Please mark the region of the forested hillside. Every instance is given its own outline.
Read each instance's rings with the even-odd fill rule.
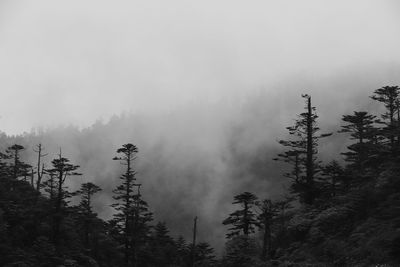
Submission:
[[[295,124],[287,126],[287,135],[274,137],[282,147],[275,157],[276,150],[265,152],[266,147],[262,147],[254,154],[234,155],[241,143],[227,146],[225,159],[232,170],[207,169],[207,155],[211,161],[214,150],[201,151],[182,167],[178,163],[185,158],[167,152],[176,166],[165,166],[158,151],[165,149],[163,142],[152,137],[140,134],[147,153],[154,152],[154,156],[141,163],[143,173],[138,172],[141,149],[129,136],[142,129],[138,119],[135,130],[128,130],[111,119],[108,127],[100,123],[94,125],[96,136],[91,129],[79,130],[72,127],[57,130],[63,140],[55,145],[54,132],[45,131],[11,137],[3,134],[1,139],[3,150],[0,155],[0,266],[177,266],[219,266],[223,267],[266,266],[398,266],[400,262],[400,89],[396,86],[385,86],[364,96],[380,106],[380,113],[354,108],[354,112],[343,115],[335,130],[319,128],[318,107],[314,107],[311,95],[302,95],[305,102],[304,110],[293,116]],[[325,142],[337,142],[336,148],[347,147],[341,154],[332,153],[322,161],[318,148]],[[115,148],[107,137],[112,130],[128,141]],[[209,198],[202,202],[201,194],[211,191],[225,196],[220,198]],[[217,230],[210,228],[215,220],[224,229],[226,236],[217,235]],[[220,173],[236,176],[234,180],[212,180]],[[211,244],[217,237],[224,246],[219,254]],[[189,145],[174,152],[178,154],[199,149]],[[190,210],[184,202],[198,203],[198,210]],[[66,146],[74,138],[80,139],[79,146]],[[164,177],[150,182],[143,178],[151,176]],[[174,218],[173,225],[157,218]],[[176,236],[177,228],[185,232],[185,236]],[[194,218],[202,211],[208,218]],[[228,135],[229,142],[241,140]],[[271,179],[266,187],[265,180],[269,173]],[[74,161],[67,156],[74,153]],[[52,153],[58,144],[57,153]],[[153,204],[163,202],[164,206]]]

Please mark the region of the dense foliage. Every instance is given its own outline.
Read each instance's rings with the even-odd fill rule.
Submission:
[[[108,221],[101,220],[93,210],[93,196],[102,189],[92,182],[84,182],[78,191],[70,192],[66,184],[66,180],[82,174],[78,172],[79,166],[72,163],[60,153],[52,162],[52,168],[44,169],[38,164],[40,172],[36,171],[29,165],[21,161],[20,156],[24,149],[22,145],[14,145],[7,149],[6,153],[1,154],[0,173],[0,266],[135,266],[192,266],[194,259],[197,266],[212,266],[216,262],[213,250],[208,243],[189,244],[181,237],[175,239],[170,236],[166,224],[161,222],[154,225],[152,215],[140,192],[140,185],[136,181],[133,161],[138,150],[133,144],[126,144],[116,151],[123,156],[114,158],[114,160],[121,160],[126,167],[125,173],[121,177],[121,182],[114,191],[116,201],[112,206],[117,210],[113,218]],[[79,198],[78,205],[71,205],[71,198]],[[37,182],[42,179],[41,185],[37,188]]]
[[[396,86],[386,86],[374,91],[371,98],[383,104],[383,114],[371,115],[366,111],[356,111],[352,114],[342,116],[343,124],[338,132],[348,134],[351,141],[347,151],[343,151],[344,160],[342,164],[335,159],[325,164],[318,160],[317,140],[328,135],[315,135],[318,130],[316,108],[310,108],[310,97],[307,95],[306,112],[300,114],[294,126],[288,127],[290,140],[279,141],[287,150],[279,154],[277,160],[282,160],[292,168],[284,175],[291,180],[290,196],[275,200],[265,199],[258,203],[259,221],[259,235],[245,235],[233,238],[227,243],[225,258],[227,262],[232,261],[231,250],[235,248],[243,252],[252,247],[254,251],[245,253],[246,261],[241,256],[235,259],[236,264],[226,266],[398,266],[400,262],[400,178],[400,88]],[[265,263],[257,263],[251,253],[258,255]],[[259,246],[252,246],[250,241],[256,242]]]
[[[73,192],[68,186],[68,180],[81,176],[80,167],[72,162],[60,151],[47,168],[43,163],[44,149],[41,144],[36,144],[37,162],[23,162],[24,147],[16,143],[0,153],[0,266],[133,266],[137,267],[166,266],[231,267],[252,266],[372,266],[376,265],[399,266],[400,259],[400,88],[396,86],[386,86],[374,91],[371,99],[382,105],[383,114],[371,114],[367,111],[357,111],[343,116],[337,132],[348,137],[348,150],[334,156],[325,163],[319,159],[318,146],[332,134],[319,134],[317,109],[311,105],[311,96],[304,95],[306,102],[305,111],[298,116],[294,125],[287,128],[289,132],[287,138],[278,142],[285,148],[276,158],[288,164],[284,174],[290,181],[290,188],[281,198],[271,199],[267,196],[258,196],[248,191],[233,196],[233,210],[222,223],[227,226],[225,249],[221,255],[216,255],[213,248],[206,242],[187,241],[182,237],[172,237],[165,222],[155,222],[150,207],[144,199],[152,196],[142,196],[140,176],[136,177],[135,161],[138,148],[132,144],[124,144],[117,151],[117,156],[113,158],[122,164],[121,175],[113,191],[112,218],[106,221],[98,217],[94,208],[95,196],[103,189],[93,182],[83,181],[79,190]]]

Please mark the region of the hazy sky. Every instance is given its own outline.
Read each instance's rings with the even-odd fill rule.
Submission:
[[[148,113],[181,108],[194,104],[206,106],[212,104],[238,100],[259,90],[270,90],[274,94],[286,94],[296,87],[296,79],[308,80],[311,87],[319,88],[324,79],[331,80],[339,73],[343,75],[350,70],[359,70],[358,78],[362,78],[362,70],[383,69],[391,73],[377,78],[377,83],[397,83],[398,74],[400,63],[400,3],[395,0],[347,0],[323,1],[319,0],[207,1],[172,0],[149,1],[28,1],[0,0],[0,129],[9,133],[28,131],[34,126],[73,123],[80,125],[88,125],[100,117],[107,118],[112,114],[128,111]],[[282,86],[288,80],[291,87]],[[364,88],[369,92],[377,88]]]

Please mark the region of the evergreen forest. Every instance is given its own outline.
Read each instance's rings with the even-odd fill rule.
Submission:
[[[400,86],[385,86],[365,94],[365,98],[380,106],[378,113],[354,107],[355,111],[349,114],[343,114],[335,129],[322,129],[318,115],[318,107],[314,106],[312,95],[292,96],[304,102],[304,109],[293,115],[294,123],[287,126],[285,135],[276,137],[280,150],[275,156],[262,158],[261,164],[279,171],[281,184],[286,186],[279,196],[252,192],[245,189],[230,196],[230,210],[226,210],[219,223],[225,230],[221,249],[212,246],[213,237],[202,225],[203,218],[194,212],[183,223],[189,231],[184,235],[175,235],[167,221],[158,221],[151,204],[156,195],[146,194],[146,182],[137,167],[141,149],[131,137],[126,142],[102,154],[114,168],[106,176],[116,185],[109,188],[96,180],[97,173],[84,173],[84,165],[69,158],[68,148],[60,146],[56,152],[46,147],[46,132],[8,137],[4,132],[0,139],[4,148],[0,154],[0,267],[54,267],[58,266],[107,267],[194,267],[341,266],[400,266]],[[338,154],[331,153],[329,160],[320,158],[319,147],[330,139],[344,142],[347,148]],[[100,136],[81,145],[89,151],[104,140]],[[104,204],[99,196],[105,191],[111,193],[110,203]],[[170,192],[173,198],[183,200],[190,197],[190,193],[181,194]],[[93,158],[100,157],[96,152],[89,152],[81,157]],[[109,212],[109,217],[98,216],[99,209]],[[174,206],[170,203],[169,213],[173,214]],[[167,197],[164,202],[169,205]]]

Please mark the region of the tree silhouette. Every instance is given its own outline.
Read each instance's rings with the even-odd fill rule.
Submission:
[[[69,159],[62,157],[61,150],[59,156],[59,157],[52,160],[52,169],[46,171],[55,178],[57,187],[55,192],[53,222],[53,234],[52,238],[55,245],[58,246],[60,239],[60,228],[63,218],[67,204],[66,200],[72,196],[64,187],[67,178],[72,176],[82,175],[76,171],[80,166],[71,164]]]
[[[306,99],[305,112],[301,113],[296,121],[294,126],[287,127],[290,135],[294,137],[292,140],[280,140],[279,143],[284,146],[290,148],[286,151],[278,155],[278,159],[290,164],[293,166],[293,171],[287,174],[287,176],[293,179],[292,189],[295,193],[299,194],[301,202],[308,204],[313,204],[317,194],[317,189],[315,185],[315,176],[319,171],[319,163],[317,159],[318,149],[318,143],[319,139],[330,136],[332,134],[318,134],[320,129],[317,125],[316,121],[318,117],[315,112],[316,108],[312,106],[311,100],[311,96],[306,94],[301,96]]]
[[[135,145],[128,143],[119,148],[117,152],[120,156],[113,157],[113,160],[120,161],[122,165],[126,166],[125,172],[119,179],[123,182],[113,191],[115,195],[113,197],[117,202],[112,205],[117,211],[117,212],[114,216],[115,225],[119,234],[123,240],[124,246],[125,266],[138,266],[138,261],[139,247],[147,237],[149,229],[148,222],[152,220],[152,215],[148,210],[148,206],[146,202],[141,199],[140,190],[140,184],[136,184],[135,172],[132,165],[138,151],[137,147]]]
[[[9,173],[12,179],[11,182],[11,190],[15,189],[14,188],[15,183],[19,177],[24,177],[25,182],[26,180],[28,175],[30,175],[31,165],[25,163],[21,161],[20,155],[21,151],[25,150],[26,149],[22,146],[17,144],[14,144],[6,149],[6,155],[5,157],[11,161],[9,165]]]
[[[195,265],[197,267],[211,267],[215,265],[217,261],[215,257],[214,250],[210,245],[209,243],[205,242],[201,242],[196,245],[196,253],[195,260],[196,258]]]
[[[188,266],[190,261],[190,248],[187,244],[185,239],[181,236],[180,236],[174,241],[176,250],[176,256],[174,262],[175,265],[180,266]]]
[[[262,230],[263,231],[262,246],[262,250],[261,259],[264,260],[271,256],[272,238],[271,233],[271,229],[274,217],[277,215],[278,210],[275,203],[273,203],[270,199],[266,199],[259,203],[258,204],[258,205],[260,212],[258,216],[259,226]]]
[[[256,216],[253,210],[257,200],[257,197],[253,194],[249,192],[244,192],[234,197],[234,202],[231,204],[238,204],[243,208],[230,214],[228,218],[226,218],[223,222],[224,225],[231,225],[231,228],[229,228],[229,231],[226,236],[229,238],[238,235],[242,232],[246,237],[251,233],[255,233],[255,227],[257,224]]]
[[[49,171],[48,172],[45,168],[44,172],[48,177],[48,179],[42,183],[41,187],[44,188],[44,192],[46,192],[47,193],[50,200],[54,200],[56,195],[56,190],[58,187],[57,182],[55,176],[55,172]]]
[[[126,171],[119,179],[123,182],[113,191],[115,195],[112,197],[119,202],[112,205],[117,211],[114,217],[118,231],[122,236],[124,241],[125,267],[132,266],[133,262],[132,256],[133,242],[132,244],[133,234],[133,229],[132,229],[134,218],[134,210],[135,194],[134,190],[135,186],[135,172],[132,167],[132,163],[138,150],[135,145],[129,143],[124,145],[116,151],[118,154],[123,155],[114,157],[113,160],[121,161],[121,164],[126,166]]]
[[[49,154],[43,154],[43,152],[44,148],[43,148],[41,143],[38,143],[36,151],[34,148],[34,153],[35,151],[38,155],[37,162],[37,169],[36,173],[37,175],[36,186],[36,190],[39,191],[41,186],[42,178],[44,174],[44,169],[45,171],[44,164],[40,162],[42,158],[48,155]]]
[[[153,214],[149,210],[147,202],[142,199],[140,191],[140,185],[136,185],[137,189],[137,193],[135,197],[134,207],[133,212],[133,223],[132,232],[133,236],[132,240],[133,256],[134,259],[133,264],[135,266],[141,266],[145,264],[145,255],[148,253],[144,250],[150,238],[150,232],[152,227],[148,224],[153,220]]]
[[[154,227],[151,237],[150,253],[154,266],[160,267],[165,266],[169,266],[173,264],[176,251],[174,240],[170,237],[168,229],[165,222],[158,222]]]
[[[241,236],[236,236],[226,242],[224,258],[222,260],[222,266],[227,267],[249,267],[262,266],[266,264],[260,265],[259,254],[257,247],[256,241],[254,238],[244,235],[239,235]]]
[[[377,121],[376,116],[368,114],[368,112],[359,112],[355,111],[352,115],[343,115],[342,120],[347,124],[340,126],[343,128],[338,132],[343,133],[349,133],[351,137],[351,140],[356,140],[356,143],[352,144],[348,146],[349,152],[341,153],[346,156],[346,161],[352,164],[354,164],[358,171],[364,171],[365,165],[370,158],[373,154],[376,143],[377,129],[373,124]]]
[[[319,180],[321,184],[320,186],[321,190],[321,194],[323,199],[329,199],[336,196],[338,192],[342,192],[349,188],[349,183],[348,178],[343,167],[335,160],[322,167],[322,174]]]
[[[396,148],[400,143],[399,138],[396,145],[395,139],[399,137],[399,131],[397,128],[396,115],[396,111],[398,116],[400,115],[399,109],[399,104],[400,88],[397,86],[385,86],[375,90],[373,95],[371,97],[372,99],[377,101],[383,103],[386,110],[380,117],[384,120],[380,122],[385,125],[382,130],[382,134],[385,138],[389,140],[389,148],[392,153],[395,153]]]
[[[80,195],[81,199],[80,203],[78,207],[79,211],[82,216],[83,222],[84,242],[86,247],[90,250],[90,240],[92,221],[96,218],[96,214],[92,210],[92,199],[93,195],[101,191],[100,187],[90,182],[82,184],[80,190],[75,193],[76,195]]]

